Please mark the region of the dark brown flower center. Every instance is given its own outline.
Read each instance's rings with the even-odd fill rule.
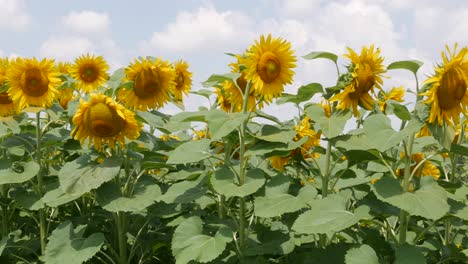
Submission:
[[[98,79],[99,75],[99,69],[93,64],[87,64],[80,67],[79,72],[80,78],[86,83],[92,83],[96,81]]]
[[[176,80],[176,89],[178,90],[182,90],[185,81],[183,73],[181,71],[177,71],[177,76],[175,82]]]
[[[257,66],[257,72],[262,80],[266,83],[270,83],[274,81],[280,74],[281,70],[281,65],[276,55],[271,52],[268,51],[263,54],[262,55]]]
[[[458,73],[455,68],[454,70],[450,70],[445,73],[442,77],[440,82],[440,86],[437,91],[437,95],[439,106],[442,110],[448,110],[460,104],[464,97],[467,89],[467,84],[463,78],[460,73]]]
[[[160,82],[159,75],[157,72],[150,69],[145,69],[136,75],[134,82],[134,92],[137,97],[144,99],[149,97],[153,97],[160,89]]]
[[[350,99],[358,99],[371,90],[375,83],[375,77],[373,72],[371,68],[368,64],[361,64],[359,68],[357,70],[357,76],[355,82],[355,91],[349,94]]]
[[[9,97],[8,93],[4,92],[2,93],[0,93],[0,104],[11,104],[13,102]]]
[[[124,119],[119,116],[115,110],[111,108],[107,105],[103,103],[99,103],[92,106],[89,110],[87,116],[85,116],[85,121],[88,124],[92,134],[96,136],[103,137],[111,137],[116,135],[122,131],[125,123]]]

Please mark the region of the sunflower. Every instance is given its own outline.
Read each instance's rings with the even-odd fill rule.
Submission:
[[[353,108],[354,116],[360,116],[357,107],[359,103],[366,109],[371,110],[374,106],[374,99],[370,96],[369,91],[374,92],[374,87],[381,89],[381,85],[383,84],[382,75],[385,71],[383,64],[382,66],[383,59],[380,55],[380,51],[378,48],[374,50],[374,46],[372,45],[368,48],[365,46],[363,47],[360,55],[348,47],[348,52],[350,53],[344,56],[351,60],[351,63],[348,67],[348,73],[340,77],[342,86],[344,87],[343,91],[337,94],[330,99],[330,102],[339,101],[337,108],[343,110]]]
[[[69,103],[74,97],[74,90],[73,86],[69,86],[71,87],[62,87],[58,90],[59,92],[57,96],[57,99],[59,103],[63,109],[67,109],[68,105],[68,101]],[[57,68],[60,73],[65,75],[69,75],[69,71],[71,66],[71,63],[67,62],[60,62],[57,64]]]
[[[431,86],[426,92],[420,95],[427,96],[427,98],[424,103],[429,104],[431,109],[429,115],[428,122],[431,123],[437,122],[441,126],[444,122],[453,126],[452,119],[457,125],[459,122],[460,113],[465,114],[468,103],[467,87],[468,83],[468,50],[465,46],[457,54],[457,43],[455,45],[452,53],[447,45],[446,48],[448,55],[442,51],[443,64],[437,66],[435,70],[435,74],[423,83]]]
[[[399,102],[404,102],[403,98],[405,94],[405,91],[402,85],[399,87],[394,87],[387,93],[381,90],[379,93],[380,97],[378,103],[382,112],[385,112],[387,104],[386,102],[387,100],[391,100]]]
[[[215,91],[217,95],[217,104],[219,105],[220,109],[224,111],[229,112],[231,111],[231,104],[229,101],[229,94],[227,94],[225,89],[219,87],[215,87]]]
[[[134,116],[134,113],[128,110],[123,106],[112,99],[102,94],[91,94],[90,102],[86,102],[81,98],[79,107],[72,120],[75,127],[72,132],[72,135],[83,144],[89,138],[89,147],[93,142],[95,149],[102,150],[103,144],[107,143],[114,150],[116,141],[121,147],[125,147],[125,137],[131,139],[135,139],[139,136],[141,128]]]
[[[240,63],[239,61],[240,57],[238,55],[238,61],[229,65],[232,73],[241,73],[241,75],[237,78],[236,82],[229,80],[225,81],[221,84],[227,96],[226,97],[227,100],[232,107],[234,112],[241,112],[243,105],[243,93],[245,92],[248,81],[246,79],[245,71],[241,71]],[[263,108],[263,104],[261,100],[257,106],[257,101],[254,90],[251,90],[248,97],[247,106],[247,111],[255,111],[258,106],[259,109]]]
[[[255,93],[255,95],[267,102],[271,102],[273,98],[280,96],[284,89],[284,84],[291,84],[294,73],[295,72],[291,69],[296,67],[296,58],[289,42],[280,38],[272,38],[270,34],[266,37],[262,35],[259,41],[255,41],[255,45],[252,45],[247,51],[244,57],[241,58],[241,62],[245,67],[245,79],[253,82],[252,87]]]
[[[440,172],[438,168],[431,162],[427,160],[426,160],[424,164],[417,169],[420,170],[414,174],[417,176],[431,176],[435,179],[437,180],[440,176]],[[411,155],[412,160],[414,161],[415,165],[411,166],[411,173],[413,173],[415,168],[422,162],[424,158],[424,154],[422,153],[416,153]],[[397,175],[399,176],[403,176],[404,174],[404,169],[398,169],[397,171]],[[405,153],[401,153],[399,157],[405,157]]]
[[[62,83],[53,60],[43,59],[40,61],[35,58],[29,59],[18,58],[11,62],[7,75],[9,90],[8,88],[8,93],[12,101],[18,104],[21,109],[30,106],[47,107],[51,106],[58,92],[56,88]]]
[[[274,156],[269,158],[271,163],[271,166],[276,169],[282,172],[283,172],[285,167],[289,162],[291,158],[290,156],[283,157],[281,156]]]
[[[19,110],[17,104],[12,101],[9,96],[7,92],[0,92],[0,117],[4,117],[16,114]],[[9,62],[8,58],[0,58],[0,91],[6,82],[6,73],[9,66]]]
[[[324,99],[323,98],[319,105],[324,111],[326,117],[330,118],[331,116],[331,111],[330,102],[328,100]]]
[[[74,63],[69,70],[71,77],[77,80],[77,88],[87,93],[97,90],[101,86],[105,84],[109,77],[108,73],[109,66],[103,58],[102,56],[98,56],[86,54],[81,56],[76,59]]]
[[[171,90],[171,86],[175,85],[174,79],[176,75],[175,71],[167,61],[164,61],[159,58],[155,59],[148,58],[137,60],[125,69],[127,81],[133,81],[133,89],[128,89],[124,88],[119,90],[118,99],[124,103],[127,107],[144,111],[150,109],[157,107],[160,108],[170,99],[169,94]]]
[[[176,62],[175,62],[173,66],[176,75],[175,78],[175,85],[173,85],[172,93],[176,101],[182,101],[183,95],[183,94],[187,95],[189,92],[191,88],[192,82],[192,73],[188,71],[189,66],[187,62],[180,60]]]

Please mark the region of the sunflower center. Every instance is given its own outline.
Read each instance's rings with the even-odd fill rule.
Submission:
[[[182,72],[178,71],[177,73],[176,84],[176,89],[181,90],[184,84],[184,82],[185,80],[183,75]]]
[[[123,130],[125,122],[117,113],[116,111],[104,103],[98,103],[90,108],[88,117],[86,121],[90,126],[91,133],[96,136],[101,137],[111,137],[116,135]]]
[[[375,83],[375,77],[371,68],[368,64],[364,64],[356,70],[357,78],[357,82],[355,86],[355,91],[349,94],[350,99],[359,99],[363,95],[371,90]]]
[[[0,104],[9,104],[13,102],[9,97],[9,95],[5,92],[1,93],[0,94]]]
[[[467,84],[461,76],[457,72],[453,71],[449,71],[445,74],[444,74],[441,80],[441,84],[437,92],[437,96],[439,103],[439,107],[444,110],[448,110],[460,104],[464,97],[467,89]]]
[[[134,91],[136,96],[143,99],[154,96],[159,89],[160,87],[159,79],[157,73],[154,72],[150,70],[145,70],[138,74],[135,78],[134,87]]]
[[[89,64],[88,65],[84,65],[80,70],[80,76],[83,81],[87,83],[92,83],[96,81],[98,79],[99,75],[99,71],[96,67],[95,65]]]
[[[237,85],[241,90],[243,92],[245,91],[247,84],[247,79],[246,81],[245,76],[243,73],[236,81]]]
[[[28,69],[24,74],[24,81],[25,79],[24,85],[22,88],[23,92],[29,96],[38,97],[46,93],[48,90],[49,81],[47,77],[40,69],[34,68],[32,69]]]
[[[260,77],[264,82],[269,83],[273,82],[280,74],[281,70],[281,65],[276,55],[271,52],[268,51],[263,54],[262,55],[257,66],[257,71]]]

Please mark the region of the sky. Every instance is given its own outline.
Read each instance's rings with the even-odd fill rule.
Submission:
[[[263,34],[271,33],[275,37],[281,37],[291,42],[298,60],[294,82],[284,91],[295,94],[299,86],[314,82],[321,83],[324,87],[333,86],[336,80],[336,70],[331,62],[324,60],[308,61],[300,57],[312,51],[329,51],[339,55],[339,65],[342,69],[349,61],[341,55],[346,54],[346,46],[358,51],[365,45],[375,44],[380,49],[386,66],[393,61],[415,59],[425,62],[419,73],[420,81],[432,74],[434,65],[441,61],[441,53],[447,43],[451,48],[456,41],[462,46],[468,45],[468,2],[464,0],[372,0],[327,1],[317,0],[245,0],[227,1],[187,0],[155,1],[85,0],[75,1],[43,0],[39,1],[13,0],[0,0],[0,57],[24,57],[53,58],[59,61],[72,61],[81,54],[90,53],[103,56],[114,70],[127,65],[138,56],[153,56],[172,61],[182,59],[188,61],[193,75],[193,90],[201,89],[201,83],[212,74],[226,73],[232,58],[224,53],[241,53]],[[410,90],[415,90],[414,79],[410,73],[400,70],[387,72],[388,78],[384,80],[384,90],[401,85]],[[290,119],[294,109],[287,105],[271,105],[265,111],[282,119]],[[207,102],[203,97],[191,95],[185,99],[186,110],[195,110],[201,106],[207,106]],[[160,111],[171,114],[179,111],[175,106],[168,106]]]

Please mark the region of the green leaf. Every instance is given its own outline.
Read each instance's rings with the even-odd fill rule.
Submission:
[[[414,246],[406,244],[399,246],[396,250],[396,255],[395,253],[396,258],[394,264],[425,264],[427,263],[424,257],[424,256],[418,248]]]
[[[71,264],[80,264],[87,261],[100,251],[101,246],[104,244],[105,238],[102,233],[92,233],[89,237],[85,238],[82,237],[83,233],[79,227],[74,230],[71,221],[65,221],[56,228],[49,237],[49,241],[47,244],[45,254],[43,259],[45,263],[52,264],[60,264],[64,263]]]
[[[399,119],[407,121],[411,120],[411,115],[406,106],[402,105],[397,102],[389,100],[387,102],[387,111],[388,111],[392,110],[393,112]]]
[[[291,129],[286,129],[271,125],[267,124],[263,125],[256,137],[262,140],[272,142],[278,142],[287,143],[293,140],[297,133],[295,130]]]
[[[304,201],[303,197],[299,198],[292,195],[288,193],[290,183],[289,178],[282,174],[277,174],[266,184],[265,189],[265,195],[263,196],[256,197],[254,205],[255,205],[254,211],[256,216],[263,217],[274,217],[279,216],[283,214],[297,211],[307,206],[306,202]]]
[[[423,64],[423,62],[416,60],[408,60],[406,61],[399,61],[393,62],[389,65],[387,66],[387,70],[401,69],[405,69],[410,71],[415,74],[416,74],[418,70]]]
[[[225,195],[227,198],[235,196],[236,197],[244,197],[254,193],[265,184],[265,178],[263,170],[259,169],[252,169],[248,170],[246,175],[244,185],[239,185],[237,178],[233,171],[226,166],[222,166],[216,170],[214,174],[211,178],[211,183],[215,191],[220,194]]]
[[[42,200],[47,206],[52,207],[58,207],[61,205],[65,204],[81,197],[81,194],[71,194],[65,193],[61,187],[57,186],[58,187],[54,189],[49,191],[43,196]]]
[[[135,184],[133,194],[129,197],[123,197],[120,192],[120,188],[115,182],[109,182],[102,185],[97,191],[97,195],[96,200],[101,207],[106,210],[112,212],[139,212],[144,211],[147,207],[151,205],[161,196],[161,192],[160,188],[155,181],[150,178],[142,178]]]
[[[455,130],[450,126],[446,124],[440,126],[437,124],[430,124],[428,123],[427,125],[433,136],[443,147],[447,149],[451,149],[453,139],[454,139],[455,134]]]
[[[202,96],[206,98],[209,98],[213,93],[213,91],[212,90],[204,89],[200,89],[196,91],[191,91],[190,93]]]
[[[241,124],[243,122],[248,118],[248,114],[240,113],[231,113],[229,114],[220,110],[217,109],[209,111],[206,115],[206,120],[208,123],[208,128],[210,132],[212,140],[220,139],[226,136],[230,133],[238,128]]]
[[[208,189],[205,182],[205,177],[200,176],[195,180],[189,180],[173,184],[167,191],[164,195],[160,196],[158,200],[168,203],[188,203],[192,202],[197,199],[201,198],[205,194]]]
[[[342,132],[345,126],[347,121],[349,120],[351,116],[351,112],[349,111],[339,111],[341,112],[336,112],[332,114],[330,118],[326,117],[327,116],[322,117],[317,120],[317,124],[322,131],[324,135],[328,138],[333,138],[340,135]],[[311,116],[312,120],[315,117]]]
[[[468,156],[468,144],[453,144],[452,142],[450,150],[451,152],[465,156]]]
[[[44,204],[39,195],[35,192],[29,189],[25,189],[21,187],[19,187],[11,192],[10,194],[17,204],[24,208],[35,211],[44,208]]]
[[[54,128],[46,133],[43,137],[43,145],[46,146],[58,145],[62,145],[64,144],[66,140],[70,138],[70,130],[63,128]]]
[[[1,256],[7,244],[9,237],[10,236],[4,236],[0,241],[0,256]]]
[[[360,219],[369,217],[369,207],[365,206],[361,206],[356,209],[354,213],[346,210],[346,206],[347,200],[339,195],[332,195],[323,199],[314,201],[311,206],[311,209],[300,215],[293,224],[292,229],[298,233],[305,234],[328,234],[341,231],[357,223]]]
[[[86,193],[101,186],[102,184],[111,180],[119,173],[122,162],[120,159],[113,157],[108,158],[101,164],[92,161],[89,155],[85,154],[77,159],[65,164],[59,172],[58,176],[61,188],[67,193],[77,195]]]
[[[287,144],[278,142],[271,142],[260,140],[256,142],[255,143],[252,147],[247,150],[246,154],[247,156],[256,155],[261,155],[270,153],[276,151],[287,151],[295,149],[299,147],[303,144],[308,140],[308,137],[305,137],[298,141],[289,141]]]
[[[182,164],[198,162],[211,156],[210,150],[210,146],[211,140],[203,138],[203,139],[190,141],[183,143],[170,153],[167,162],[169,164]]]
[[[345,263],[348,264],[379,264],[379,260],[378,257],[372,247],[369,246],[364,244],[358,247],[350,249],[345,256]]]
[[[376,114],[378,115],[373,115],[365,119],[364,124],[364,132],[367,137],[368,144],[381,152],[383,152],[399,144],[403,139],[406,135],[403,133],[396,132],[391,126],[391,121],[387,116],[380,114]]]
[[[13,163],[8,160],[0,160],[0,185],[3,184],[22,183],[29,180],[35,176],[36,176],[39,171],[39,166],[36,162],[32,161],[26,162],[17,162]]]
[[[228,80],[231,81],[235,82],[240,75],[240,73],[228,73],[226,74],[215,74],[210,76],[206,81],[202,83],[203,86],[207,88],[213,87],[222,83],[223,82]]]
[[[285,255],[289,254],[294,251],[295,245],[295,240],[293,236],[288,232],[288,227],[280,222],[272,222],[271,230],[266,227],[259,225],[256,229],[257,233],[252,233],[248,236],[244,253],[247,256],[270,255]]]
[[[382,177],[379,181],[372,185],[372,187],[378,199],[388,203],[406,211],[413,215],[421,216],[432,220],[436,220],[444,216],[449,210],[449,206],[447,202],[447,192],[435,182],[432,177],[423,177],[421,180],[422,187],[413,193],[409,192],[404,193],[398,180],[388,177]]]
[[[334,62],[335,63],[337,62],[338,56],[335,54],[328,52],[319,51],[317,52],[312,52],[302,57],[305,59],[310,60],[322,58],[324,59],[328,59]]]
[[[226,247],[226,244],[232,240],[232,232],[229,228],[221,227],[214,236],[210,236],[203,234],[203,223],[199,216],[193,216],[183,221],[175,230],[172,241],[172,248],[173,254],[176,260],[176,264],[186,264],[193,260],[198,262],[205,263],[213,260],[222,254]]]
[[[298,90],[297,95],[288,94],[284,94],[275,102],[279,105],[287,103],[292,103],[297,104],[310,100],[315,94],[319,93],[323,93],[323,88],[321,84],[317,83],[311,83],[304,86],[301,86]]]
[[[175,115],[170,118],[170,121],[173,122],[206,122],[206,116],[209,111],[203,110],[199,111],[189,112],[182,112]],[[215,111],[219,111],[221,110],[217,110]]]

